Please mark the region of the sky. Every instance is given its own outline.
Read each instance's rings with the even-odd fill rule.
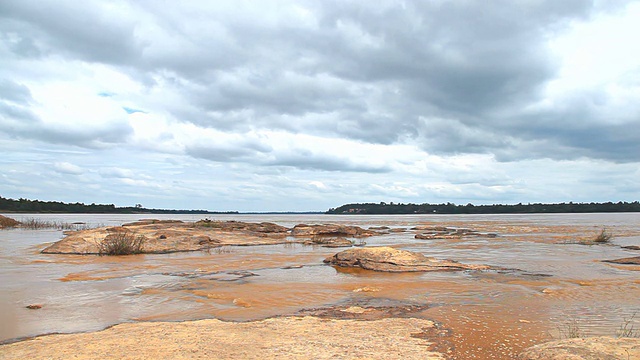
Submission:
[[[631,201],[640,200],[640,1],[527,0],[460,1],[245,1],[1,0],[0,5],[0,197],[177,209],[202,209],[224,211],[322,211],[348,203],[373,202],[484,204]]]

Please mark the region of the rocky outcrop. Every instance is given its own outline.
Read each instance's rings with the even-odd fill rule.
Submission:
[[[134,238],[140,238],[144,240],[142,253],[165,253],[202,250],[227,245],[263,245],[285,243],[288,229],[272,223],[248,223],[233,221],[223,222],[206,220],[193,223],[187,223],[180,221],[173,221],[144,220],[126,224],[121,227],[105,227],[86,230],[67,232],[65,238],[44,249],[42,253],[57,254],[99,254],[99,245],[102,241],[119,233],[125,233]]]
[[[297,224],[291,231],[291,235],[298,237],[315,237],[322,236],[345,237],[367,237],[379,234],[375,231],[371,230],[366,230],[357,226],[353,226],[333,224],[312,225],[302,224]]]
[[[391,272],[418,272],[441,271],[478,270],[485,270],[491,267],[483,265],[468,265],[450,260],[440,260],[433,258],[424,256],[423,254],[400,250],[389,247],[371,247],[369,248],[363,248],[351,249],[340,252],[324,260],[324,262],[337,266],[344,267],[358,267],[369,270]]]
[[[640,338],[634,338],[591,337],[593,338],[579,338],[554,341],[533,346],[527,349],[519,355],[518,359],[523,360],[609,360],[632,359],[640,359]]]
[[[622,246],[621,248],[629,250],[640,250],[640,246],[635,245],[631,245],[629,246]]]
[[[17,226],[21,223],[11,218],[0,215],[0,229],[16,227]]]
[[[455,228],[439,226],[417,226],[411,229],[414,230],[423,231],[420,233],[415,235],[415,239],[423,239],[427,240],[434,239],[456,239],[469,236],[494,237],[498,235],[494,233],[482,233],[475,230],[468,229],[462,228]]]
[[[605,262],[618,264],[631,265],[640,265],[640,256],[636,256],[638,257],[633,257],[623,258],[611,260],[602,260]]]
[[[325,247],[330,248],[344,247],[348,247],[355,246],[353,242],[343,237],[331,238],[333,237],[316,237],[303,243],[306,245],[312,245]]]

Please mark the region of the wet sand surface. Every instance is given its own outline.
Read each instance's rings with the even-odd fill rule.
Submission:
[[[93,331],[124,322],[212,319],[243,322],[290,315],[323,315],[317,310],[338,309],[352,306],[380,310],[381,316],[435,320],[437,326],[423,336],[450,359],[511,359],[524,348],[559,336],[571,324],[578,324],[585,335],[614,335],[620,325],[640,310],[640,266],[605,264],[601,260],[640,255],[639,251],[620,248],[629,245],[640,245],[640,214],[561,214],[556,215],[432,216],[280,216],[269,215],[221,216],[215,218],[257,222],[268,221],[289,227],[299,223],[339,223],[364,227],[381,226],[407,230],[364,239],[368,246],[389,246],[472,264],[486,264],[511,270],[431,273],[381,273],[364,270],[335,268],[322,264],[323,259],[342,250],[297,244],[254,246],[230,246],[198,252],[111,257],[39,254],[40,249],[63,236],[59,231],[4,230],[0,232],[0,307],[0,341],[6,342],[47,333]],[[478,236],[455,239],[418,240],[413,237],[422,231],[409,230],[418,225],[437,225],[472,229],[499,235],[495,237]],[[139,219],[139,216],[111,216],[65,215],[63,220],[115,225]],[[614,236],[612,244],[587,246],[574,243],[593,238],[604,225]],[[158,217],[197,221],[201,216],[174,216]],[[36,310],[26,309],[31,304],[42,305]]]

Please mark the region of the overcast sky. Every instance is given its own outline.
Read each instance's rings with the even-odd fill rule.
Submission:
[[[445,1],[123,1],[1,0],[0,9],[0,195],[4,197],[167,208],[252,211],[293,211],[322,210],[352,202],[475,203],[634,201],[640,197],[640,2],[563,0]]]

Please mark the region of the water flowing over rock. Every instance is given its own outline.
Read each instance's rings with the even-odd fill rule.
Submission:
[[[609,360],[632,359],[640,359],[640,338],[634,338],[592,337],[594,338],[579,338],[562,340],[549,342],[533,346],[521,353],[518,359],[523,360]]]
[[[441,271],[478,270],[486,270],[491,268],[485,265],[469,265],[450,260],[440,260],[409,251],[395,249],[390,247],[372,247],[366,248],[349,249],[338,253],[324,260],[323,262],[342,267],[358,267],[369,270],[391,272],[418,272]]]

